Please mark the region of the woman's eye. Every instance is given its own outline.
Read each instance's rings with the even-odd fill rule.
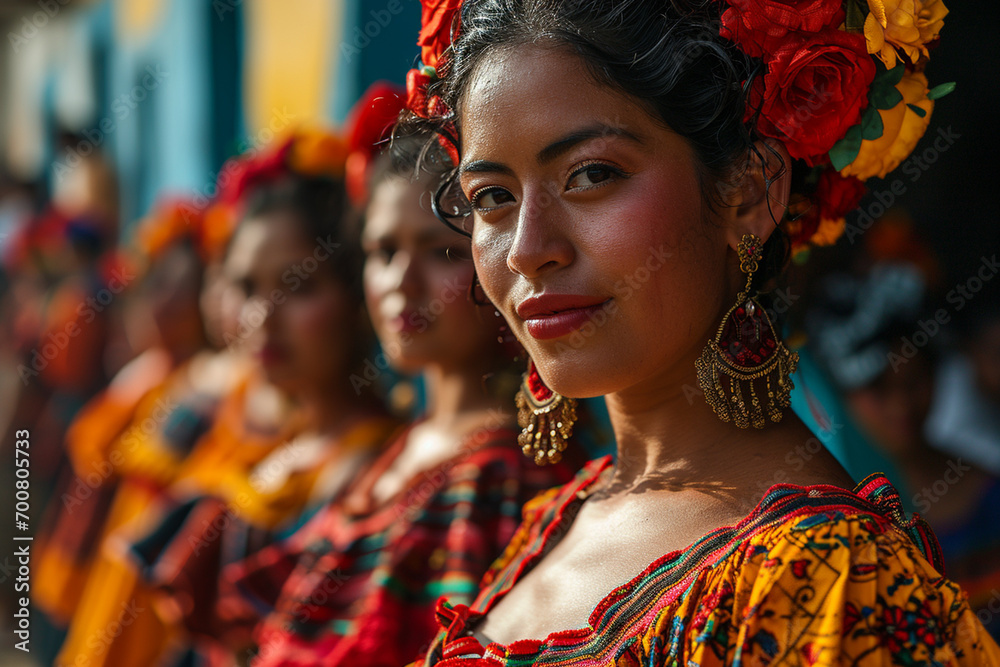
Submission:
[[[595,186],[610,180],[616,177],[624,177],[624,173],[620,170],[605,164],[593,163],[582,167],[571,174],[569,181],[567,185],[567,189],[584,189]]]
[[[254,293],[255,286],[253,281],[249,279],[244,278],[233,281],[234,287],[238,290],[241,296],[247,298],[253,295]]]
[[[366,260],[376,260],[386,262],[390,262],[395,251],[391,248],[385,247],[377,247],[367,250],[365,254]]]
[[[501,188],[485,188],[474,193],[470,199],[473,207],[477,210],[482,211],[489,211],[503,205],[514,201],[513,195],[507,191]]]

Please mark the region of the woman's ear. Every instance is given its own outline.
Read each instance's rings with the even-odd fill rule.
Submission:
[[[744,234],[752,233],[765,242],[774,231],[786,212],[790,194],[792,159],[781,142],[770,138],[756,142],[749,152],[747,168],[741,177],[738,186],[732,188],[734,196],[727,218],[726,240],[732,249],[736,250]]]

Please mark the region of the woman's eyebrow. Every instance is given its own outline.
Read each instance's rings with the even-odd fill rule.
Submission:
[[[576,130],[553,142],[538,152],[536,159],[541,166],[550,162],[582,142],[609,137],[621,137],[637,143],[643,143],[639,136],[621,127],[615,127],[604,124],[600,124]],[[459,169],[460,175],[467,173],[501,173],[507,175],[513,175],[513,171],[510,167],[498,162],[486,160],[473,160],[461,165]]]
[[[474,160],[459,166],[459,175],[467,173],[502,173],[506,175],[513,175],[513,171],[507,166],[501,163],[485,160]]]
[[[605,124],[598,124],[574,131],[545,147],[537,154],[536,158],[540,166],[550,162],[582,142],[608,137],[622,137],[637,143],[643,143],[638,136],[623,128],[610,126]]]

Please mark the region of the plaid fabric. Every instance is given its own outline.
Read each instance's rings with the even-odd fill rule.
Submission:
[[[394,499],[374,508],[369,490],[402,451],[410,430],[404,432],[354,485],[291,538],[229,569],[227,578],[245,601],[266,617],[257,630],[258,655],[252,663],[256,667],[284,665],[354,665],[399,667],[428,647],[435,628],[434,604],[440,596],[471,601],[478,589],[479,579],[513,534],[519,522],[522,504],[543,489],[566,482],[573,476],[573,462],[538,468],[518,450],[514,431],[499,429],[466,440],[457,456],[413,478]]]

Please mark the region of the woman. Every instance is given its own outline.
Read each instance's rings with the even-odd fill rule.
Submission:
[[[362,238],[365,255],[364,280],[366,304],[385,357],[372,356],[372,366],[423,376],[427,397],[424,415],[410,425],[334,501],[285,544],[257,555],[231,573],[242,593],[272,611],[256,631],[257,655],[253,665],[401,665],[427,647],[435,628],[434,602],[440,593],[469,601],[480,577],[513,534],[523,504],[541,490],[568,480],[574,470],[564,465],[538,469],[518,451],[509,413],[503,410],[517,383],[502,383],[503,358],[497,316],[467,299],[473,274],[467,239],[441,226],[430,210],[429,197],[440,177],[442,154],[434,158],[434,168],[417,174],[413,166],[425,138],[396,144],[397,160],[386,154],[375,158],[368,172],[367,193]],[[376,380],[370,373],[354,378],[359,387]]]
[[[854,4],[846,16],[839,2],[728,3],[619,1],[467,0],[458,14],[454,3],[425,9],[423,68],[410,74],[413,115],[436,126],[461,159],[455,180],[471,207],[467,221],[478,278],[530,355],[552,395],[529,386],[536,408],[554,409],[559,396],[605,396],[619,448],[616,466],[606,459],[589,464],[572,483],[530,502],[517,536],[487,575],[474,604],[439,605],[440,634],[423,663],[453,666],[553,664],[572,665],[869,664],[1000,664],[1000,649],[986,636],[957,586],[940,576],[933,538],[919,521],[906,521],[888,480],[875,476],[857,486],[824,451],[793,475],[788,460],[811,436],[794,415],[782,415],[796,358],[785,350],[756,293],[783,263],[786,235],[794,250],[834,240],[859,196],[860,179],[895,166],[931,111],[924,78],[895,60],[919,61],[938,29],[943,6],[926,7],[918,36],[897,53],[895,27],[875,16],[863,32],[883,40],[867,47]],[[874,99],[888,111],[855,130],[868,106],[868,89],[896,91]],[[758,504],[748,516],[737,510],[748,496]],[[441,214],[457,218],[442,189]],[[795,484],[771,483],[780,472]]]
[[[207,349],[206,334],[213,330],[200,307],[202,296],[211,289],[202,282],[203,264],[213,254],[204,237],[204,222],[192,201],[164,199],[141,224],[135,237],[141,275],[126,298],[126,327],[132,347],[143,352],[119,372],[106,390],[83,410],[67,433],[67,447],[76,475],[61,497],[63,512],[40,563],[39,601],[55,617],[70,620],[67,638],[61,649],[61,661],[90,660],[90,664],[127,664],[123,655],[140,665],[162,649],[166,636],[162,622],[153,613],[136,615],[112,642],[103,630],[122,619],[123,609],[148,608],[151,602],[124,554],[123,536],[156,519],[191,451],[214,417],[220,401],[245,375],[245,364],[234,355]]]
[[[332,134],[300,131],[286,141],[242,162],[219,199],[231,201],[231,213],[238,221],[224,252],[221,274],[226,286],[219,297],[226,321],[235,314],[238,326],[225,337],[229,346],[251,356],[255,367],[252,377],[226,398],[216,419],[186,461],[171,492],[178,506],[131,548],[141,565],[144,584],[156,591],[156,610],[170,627],[185,627],[196,651],[213,664],[231,664],[230,647],[246,643],[245,619],[216,606],[221,568],[277,540],[326,503],[370,461],[396,427],[372,391],[356,391],[350,382],[369,339],[365,325],[359,276],[361,259],[344,216],[343,143]]]

